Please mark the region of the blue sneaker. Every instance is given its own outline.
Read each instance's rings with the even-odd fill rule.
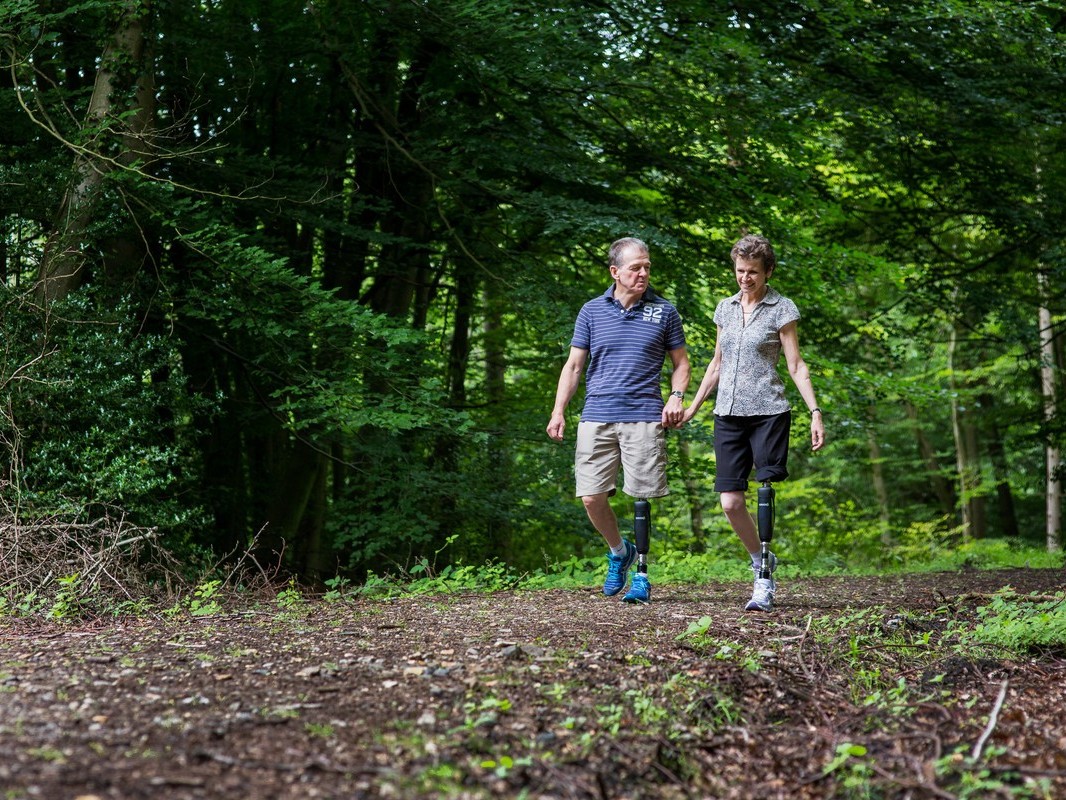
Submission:
[[[608,572],[603,588],[604,595],[613,596],[619,593],[626,585],[628,578],[628,573],[637,556],[636,546],[623,539],[626,549],[626,556],[615,556],[608,552]]]
[[[647,577],[644,573],[638,572],[634,575],[629,591],[623,598],[623,602],[634,604],[648,604],[650,601],[650,586]]]

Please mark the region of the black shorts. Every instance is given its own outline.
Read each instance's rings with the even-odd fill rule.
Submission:
[[[756,470],[755,477],[759,482],[783,480],[788,477],[787,462],[791,421],[791,412],[787,411],[781,414],[753,416],[715,416],[714,431],[714,446],[716,458],[716,475],[714,488],[716,492],[747,491],[749,476],[754,465]]]

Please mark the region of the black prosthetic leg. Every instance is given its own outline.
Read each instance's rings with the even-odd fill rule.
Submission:
[[[650,503],[644,499],[635,500],[634,511],[634,535],[637,552],[637,572],[646,575],[647,571],[647,557],[650,547],[650,534],[651,514]]]
[[[629,591],[623,598],[624,602],[632,604],[646,604],[650,602],[650,587],[647,580],[647,557],[650,546],[651,511],[649,502],[645,499],[637,499],[634,506],[634,536],[637,553],[637,569]]]
[[[758,509],[757,513],[758,533],[761,545],[759,578],[770,579],[772,576],[771,566],[769,562],[770,552],[770,545],[773,535],[775,508],[775,491],[768,481],[758,488]]]

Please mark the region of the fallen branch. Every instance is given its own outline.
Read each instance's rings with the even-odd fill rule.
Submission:
[[[991,712],[988,723],[974,747],[972,754],[972,759],[976,761],[980,758],[984,747],[996,726],[999,714],[1005,701],[1009,683],[1009,678],[1004,678],[1001,684],[999,694]]]
[[[797,655],[801,668],[808,679],[812,684],[816,683],[815,676],[805,663],[803,655],[803,646],[811,627],[813,616],[808,614],[806,627],[803,632],[798,645],[798,651]]]

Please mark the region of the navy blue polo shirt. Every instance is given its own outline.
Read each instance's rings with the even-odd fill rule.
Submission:
[[[586,390],[581,420],[596,422],[660,422],[664,405],[662,397],[662,367],[668,352],[686,344],[680,316],[674,306],[649,288],[635,305],[626,311],[615,298],[613,284],[603,295],[588,302],[579,310],[571,346],[589,351],[585,380]]]

